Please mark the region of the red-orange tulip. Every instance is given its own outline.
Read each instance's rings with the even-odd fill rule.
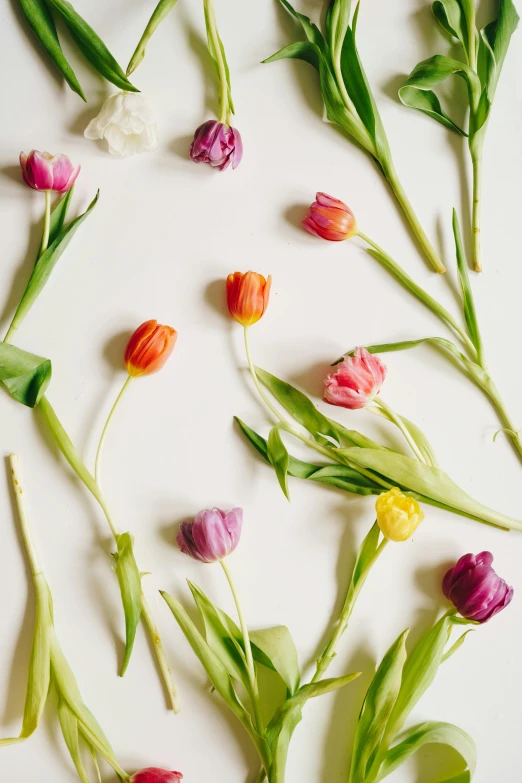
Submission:
[[[131,337],[127,345],[124,358],[126,367],[130,376],[138,377],[155,373],[163,367],[173,350],[177,337],[177,333],[172,327],[160,324],[155,320],[149,320],[138,327]]]
[[[266,280],[261,274],[250,271],[246,273],[236,272],[228,276],[226,284],[227,302],[230,313],[234,319],[244,326],[250,326],[257,322],[263,315],[267,308],[272,279],[270,274]]]

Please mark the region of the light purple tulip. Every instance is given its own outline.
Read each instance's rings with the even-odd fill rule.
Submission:
[[[214,168],[225,169],[231,164],[233,169],[237,168],[243,156],[243,145],[239,131],[223,123],[213,120],[209,120],[196,129],[190,149],[190,158],[195,162],[204,162]]]
[[[217,508],[200,511],[192,522],[183,522],[180,526],[176,539],[178,545],[182,552],[202,562],[209,563],[220,561],[234,551],[240,540],[243,518],[243,509],[235,508],[229,512],[225,512]]]
[[[493,556],[490,552],[486,551],[477,555],[467,554],[460,558],[455,566],[449,569],[444,576],[442,587],[444,595],[450,600],[461,615],[466,618],[481,623],[485,622],[503,609],[511,602],[513,595],[513,588],[507,585],[505,581],[498,576],[492,566]]]
[[[23,178],[26,184],[33,189],[40,191],[52,190],[61,193],[67,192],[73,185],[80,171],[80,165],[74,168],[68,156],[63,154],[53,155],[47,152],[40,152],[33,149],[28,155],[20,152],[20,164]]]

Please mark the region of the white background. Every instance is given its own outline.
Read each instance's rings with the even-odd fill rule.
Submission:
[[[363,231],[388,248],[418,280],[451,309],[457,308],[449,283],[455,280],[450,224],[452,206],[468,216],[466,143],[425,117],[399,106],[395,96],[400,80],[420,59],[447,50],[425,0],[364,2],[359,21],[359,45],[405,187],[451,271],[437,278],[425,265],[384,182],[368,158],[322,120],[321,102],[313,72],[305,63],[258,63],[299,34],[292,21],[272,1],[217,0],[218,21],[231,66],[237,125],[244,138],[245,158],[236,172],[217,173],[186,159],[194,127],[215,114],[215,83],[204,44],[201,4],[181,2],[159,29],[134,80],[154,105],[162,137],[156,153],[120,161],[81,134],[110,89],[71,52],[71,59],[90,101],[86,107],[62,82],[34,45],[12,0],[0,9],[3,72],[0,201],[2,328],[6,328],[27,279],[39,239],[44,197],[22,186],[16,162],[20,149],[65,152],[82,165],[73,208],[81,212],[100,187],[100,203],[79,231],[17,336],[17,344],[54,361],[50,400],[90,465],[104,418],[125,376],[121,358],[128,333],[149,317],[174,325],[180,335],[174,354],[161,374],[134,383],[117,414],[106,445],[103,485],[120,527],[136,534],[139,565],[154,572],[144,583],[153,602],[181,693],[182,714],[169,715],[141,628],[126,679],[116,677],[123,630],[117,583],[111,572],[111,543],[100,511],[54,450],[37,415],[2,395],[0,409],[3,456],[15,451],[22,456],[35,536],[54,596],[58,634],[89,706],[102,724],[126,770],[154,764],[181,770],[187,783],[253,780],[257,765],[251,745],[217,697],[209,694],[204,673],[156,591],[160,586],[190,604],[185,578],[195,580],[222,608],[234,612],[220,568],[198,564],[181,555],[173,543],[178,522],[206,506],[242,505],[246,514],[241,546],[230,560],[252,628],[283,623],[291,629],[304,667],[315,659],[340,606],[358,544],[373,521],[373,501],[291,480],[292,504],[285,500],[271,471],[241,439],[231,420],[235,413],[266,435],[269,423],[245,374],[240,328],[227,317],[223,296],[226,273],[252,268],[275,279],[268,313],[250,333],[255,361],[318,399],[329,362],[354,345],[443,334],[440,324],[395,284],[357,242],[326,244],[304,233],[298,225],[318,189],[348,201]],[[309,703],[291,746],[288,768],[289,783],[346,782],[356,716],[375,665],[401,630],[410,625],[413,642],[445,608],[439,584],[445,568],[465,552],[491,549],[499,572],[516,588],[511,607],[470,636],[414,710],[412,720],[449,720],[471,733],[479,749],[476,783],[520,781],[522,605],[522,539],[427,507],[425,522],[410,542],[390,546],[365,587],[331,673],[364,672],[358,681],[338,694]],[[519,33],[514,39],[499,85],[485,151],[483,242],[485,274],[472,279],[491,370],[517,422],[522,425],[522,373],[520,369],[520,305],[521,109]],[[521,517],[521,465],[504,436],[491,440],[500,423],[483,395],[433,350],[389,355],[384,399],[424,429],[446,471],[471,495],[505,513]],[[1,538],[0,727],[4,736],[20,731],[34,613],[33,592],[16,528],[7,471],[0,480]],[[16,783],[45,779],[65,783],[77,779],[50,708],[30,742],[0,750],[0,779]],[[127,62],[154,6],[154,0],[75,1],[121,63]],[[393,783],[429,783],[457,769],[454,755],[435,747],[393,775]],[[332,411],[346,424],[397,443],[394,433],[364,412]],[[308,1],[300,9],[315,14],[321,3]]]

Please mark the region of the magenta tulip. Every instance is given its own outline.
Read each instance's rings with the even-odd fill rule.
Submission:
[[[61,193],[67,192],[73,185],[80,171],[80,164],[75,169],[67,155],[62,154],[52,155],[47,152],[40,152],[33,149],[28,155],[20,152],[20,164],[24,181],[30,187],[39,191],[55,191]]]
[[[378,394],[386,376],[387,369],[383,362],[376,356],[371,354],[364,348],[357,348],[352,356],[346,356],[338,366],[335,373],[329,374],[325,380],[324,401],[334,405],[351,409],[359,409],[364,407]]]
[[[215,120],[209,120],[197,128],[190,149],[190,158],[195,162],[203,162],[208,164],[212,167],[224,170],[231,164],[233,169],[237,168],[243,156],[243,148],[241,136],[238,130]]]
[[[180,772],[164,770],[164,769],[150,767],[142,770],[136,773],[131,779],[129,783],[178,783],[183,779],[183,775]]]
[[[503,609],[511,602],[514,590],[503,579],[498,576],[492,566],[493,556],[490,552],[486,551],[476,555],[469,553],[459,559],[456,565],[448,570],[443,579],[442,590],[447,599],[451,601],[460,614],[465,618],[482,623],[488,620]]]
[[[194,521],[181,523],[176,540],[181,551],[195,559],[207,563],[212,563],[222,560],[237,548],[240,538],[244,511],[240,508],[234,508],[229,512],[225,512],[217,508],[211,508],[198,513]]]

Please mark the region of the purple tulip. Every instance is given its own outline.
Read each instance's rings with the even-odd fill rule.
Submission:
[[[183,522],[180,526],[176,539],[178,546],[182,552],[202,562],[209,563],[220,561],[234,551],[239,542],[243,518],[243,509],[234,507],[229,513],[216,508],[200,511],[192,522]]]
[[[243,156],[243,145],[239,131],[223,123],[213,120],[209,120],[197,128],[190,149],[190,158],[195,162],[204,162],[214,168],[225,169],[231,164],[233,169],[237,168]]]
[[[33,189],[41,191],[49,190],[64,193],[72,187],[80,171],[80,165],[74,168],[67,155],[61,154],[53,155],[47,152],[41,152],[33,150],[28,154],[20,152],[20,164],[23,178],[26,184]]]
[[[444,594],[453,604],[461,615],[466,618],[481,623],[485,622],[503,609],[511,602],[513,595],[513,588],[507,585],[505,581],[498,576],[492,566],[493,556],[490,552],[486,551],[477,555],[467,554],[460,558],[455,566],[448,570],[443,579],[442,589]]]

